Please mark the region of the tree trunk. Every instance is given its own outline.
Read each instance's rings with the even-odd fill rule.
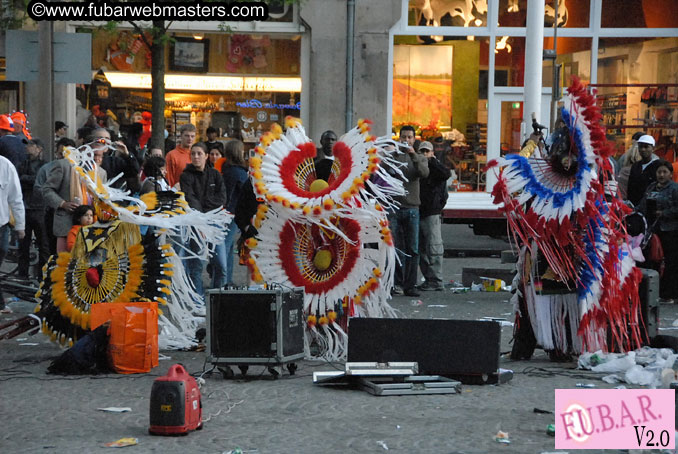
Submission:
[[[152,81],[152,134],[151,141],[153,145],[164,150],[164,140],[165,120],[164,116],[165,106],[165,87],[164,83],[165,67],[165,52],[166,42],[163,38],[164,32],[164,21],[160,20],[158,21],[153,21],[153,40],[151,49],[152,63],[151,71]]]

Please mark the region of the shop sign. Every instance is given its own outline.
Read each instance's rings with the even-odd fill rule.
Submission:
[[[262,101],[255,99],[251,99],[246,101],[240,102],[236,102],[236,106],[244,108],[273,109],[275,110],[288,109],[300,110],[300,101],[295,104],[275,104],[268,101]]]
[[[198,76],[166,74],[164,78],[165,82],[165,88],[169,90],[214,91],[257,91],[280,92],[299,92],[301,88],[301,78],[269,77],[239,77],[217,76]],[[150,89],[152,85],[150,73],[132,73],[105,71],[106,77],[114,88],[143,88]]]

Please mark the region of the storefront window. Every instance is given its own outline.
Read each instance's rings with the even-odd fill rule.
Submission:
[[[586,83],[590,82],[591,78],[590,70],[592,38],[563,38],[559,37],[557,41],[557,53],[556,64],[559,68],[560,73],[559,77],[561,90],[569,85],[572,76],[576,76]],[[542,73],[543,87],[553,87],[553,60],[544,60]],[[553,38],[544,38],[544,49],[553,49]]]
[[[520,135],[523,110],[523,102],[515,102],[505,101],[501,103],[501,129],[500,134],[501,156],[511,153],[516,153],[520,151],[521,147],[521,139]]]
[[[455,166],[458,178],[453,189],[461,191],[484,191],[484,173],[487,143],[487,107],[489,51],[489,40],[477,37],[473,39],[444,37],[439,44],[431,45],[417,44],[419,38],[414,36],[396,36],[394,44],[393,91],[392,105],[393,129],[396,134],[404,124],[414,125],[421,140],[429,140],[434,144],[435,150],[448,166]]]
[[[415,26],[434,26],[486,27],[487,23],[487,0],[440,0],[431,2],[427,0],[409,0],[408,25]]]
[[[598,76],[598,103],[601,107],[609,139],[615,142],[619,154],[630,145],[630,138],[636,131],[644,131],[654,136],[657,143],[656,153],[673,161],[676,148],[676,128],[678,128],[678,38],[601,38],[599,43]]]
[[[674,0],[625,0],[621,2],[617,0],[602,0],[602,7],[601,26],[605,28],[674,28],[678,26],[678,3]]]
[[[0,81],[0,112],[12,112],[19,109],[19,82]]]
[[[545,5],[545,14],[544,23],[545,27],[553,27],[557,9],[558,28],[589,28],[589,22],[590,0],[560,0],[559,4],[554,0],[546,0]],[[525,27],[527,15],[527,0],[499,0],[499,12],[498,21],[500,27]]]
[[[503,37],[497,37],[494,50],[495,54],[495,86],[522,86],[524,79],[525,37],[511,37],[505,36]]]
[[[219,129],[221,139],[238,138],[249,144],[255,144],[261,135],[275,122],[281,122],[286,115],[300,116],[300,36],[281,37],[248,34],[208,33],[197,39],[187,33],[181,33],[167,49],[165,76],[165,120],[170,135],[182,124],[189,122],[197,126],[199,139],[204,139],[206,128],[211,125]],[[92,48],[92,69],[104,68],[87,89],[78,91],[83,105],[92,111],[102,125],[114,118],[124,131],[142,112],[151,110],[150,76],[151,60],[150,51],[140,35],[128,30],[111,33],[99,32],[94,34]],[[284,7],[281,12],[289,13],[289,8]]]

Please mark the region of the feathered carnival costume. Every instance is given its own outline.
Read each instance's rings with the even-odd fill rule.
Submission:
[[[327,181],[317,178],[314,162],[316,147],[306,134],[298,119],[287,117],[286,132],[277,124],[263,136],[250,161],[250,170],[254,192],[260,203],[253,221],[258,235],[245,241],[250,253],[248,264],[254,281],[291,287],[301,287],[305,290],[306,336],[306,355],[335,359],[344,357],[347,349],[346,318],[354,316],[382,317],[396,315],[388,304],[395,266],[395,250],[385,211],[393,205],[392,196],[404,194],[402,182],[385,171],[390,167],[401,175],[398,164],[389,156],[396,143],[386,138],[376,138],[369,135],[370,123],[361,119],[356,127],[341,137],[333,148],[334,161]]]
[[[499,178],[492,192],[495,204],[502,204],[514,239],[521,245],[513,300],[517,315],[516,334],[512,355],[515,359],[530,358],[536,342],[556,357],[588,351],[618,349],[623,351],[640,346],[644,328],[640,319],[638,287],[643,275],[635,266],[623,224],[623,217],[629,211],[618,196],[609,159],[612,150],[600,125],[601,115],[594,98],[576,77],[562,101],[561,115],[562,125],[551,137],[550,153],[545,159],[511,154],[490,163]]]
[[[194,240],[200,247],[197,256],[206,259],[214,243],[224,238],[226,227],[232,218],[231,214],[222,209],[204,213],[190,209],[182,194],[171,191],[145,194],[137,198],[111,186],[122,174],[105,184],[100,178],[90,143],[77,148],[65,148],[65,157],[73,167],[71,186],[75,183],[95,208],[97,223],[80,228],[73,250],[51,257],[43,270],[43,281],[36,296],[40,300],[35,312],[42,320],[42,330],[60,344],[72,344],[90,329],[89,317],[91,305],[101,303],[122,303],[134,301],[155,301],[159,303],[159,348],[184,348],[194,344],[195,330],[203,319],[200,315],[201,298],[194,290],[174,249]],[[109,140],[103,146],[114,149]]]

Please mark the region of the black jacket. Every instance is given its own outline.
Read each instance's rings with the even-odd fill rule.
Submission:
[[[116,188],[123,188],[123,183],[125,183],[127,188],[133,193],[139,192],[140,188],[140,184],[139,177],[140,167],[138,162],[131,152],[123,157],[107,153],[104,155],[101,167],[107,172],[108,179],[111,180],[118,175],[122,173],[122,177],[111,185]]]
[[[25,207],[28,207],[29,203],[31,200],[33,189],[38,172],[45,163],[42,159],[30,160],[32,159],[25,159],[19,166],[18,170],[22,192]]]
[[[428,216],[440,214],[445,206],[448,196],[446,180],[451,176],[451,171],[448,169],[434,157],[430,157],[428,161],[429,174],[427,177],[420,179],[420,192],[421,204],[419,208],[421,218]]]
[[[18,170],[20,164],[28,158],[24,144],[17,136],[10,134],[0,137],[0,155],[11,161]]]
[[[202,212],[206,212],[217,208],[224,207],[227,201],[226,192],[221,174],[213,168],[206,166],[203,171],[197,170],[193,164],[188,164],[180,177],[180,184],[182,192],[185,194],[185,198],[191,208]]]
[[[649,164],[643,171],[642,166],[642,162],[637,162],[632,165],[629,176],[628,183],[628,188],[627,192],[628,198],[634,205],[638,205],[643,197],[647,189],[652,183],[656,182],[656,171],[659,164],[660,160],[656,159]]]

